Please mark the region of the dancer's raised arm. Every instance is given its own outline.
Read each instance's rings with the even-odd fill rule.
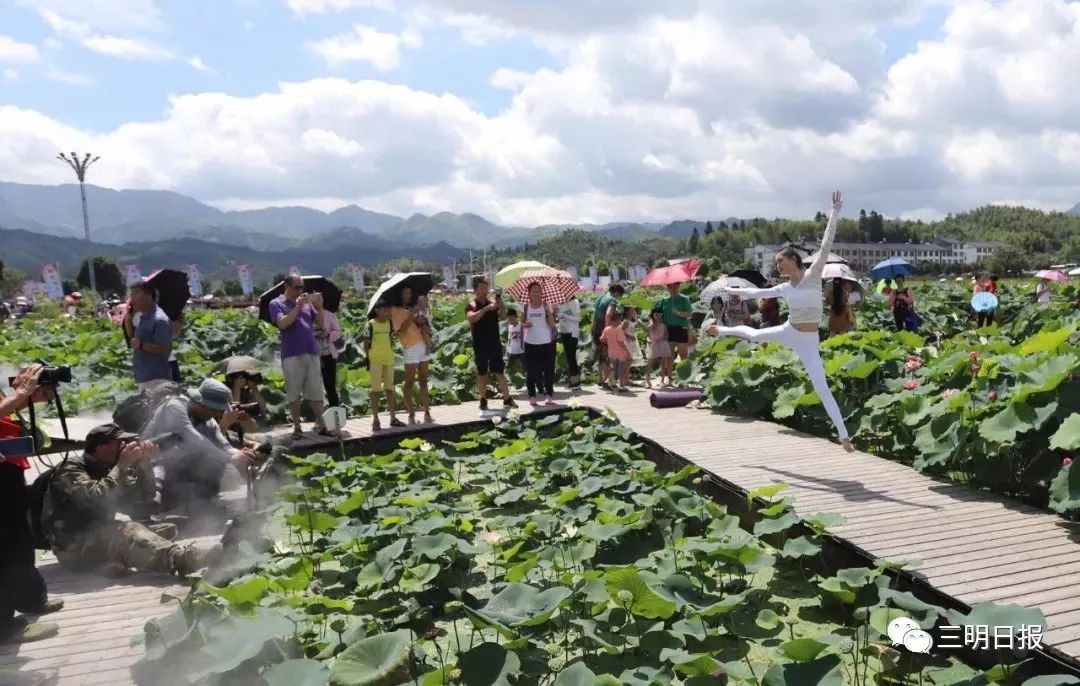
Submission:
[[[754,298],[779,298],[784,297],[784,293],[792,287],[787,283],[783,283],[769,288],[739,288],[731,287],[719,289],[719,292],[723,294],[733,294],[741,297]]]
[[[843,197],[841,191],[834,191],[832,195],[832,208],[824,236],[822,240],[817,259],[810,266],[807,271],[807,276],[814,278],[820,278],[827,263],[830,250],[837,230],[839,214],[843,203]]]

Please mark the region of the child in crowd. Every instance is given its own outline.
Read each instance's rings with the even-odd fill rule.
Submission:
[[[601,341],[606,347],[608,357],[612,364],[613,372],[612,378],[619,381],[617,390],[620,394],[629,392],[628,386],[631,354],[627,344],[626,336],[623,326],[624,317],[622,311],[615,310],[601,336]]]
[[[516,310],[508,307],[506,312],[507,330],[507,345],[508,357],[506,367],[507,376],[512,372],[521,373],[523,369],[524,353],[523,327]]]
[[[637,336],[638,325],[639,326],[636,308],[629,306],[625,306],[624,311],[623,331],[626,337],[626,344],[630,354],[630,368],[640,365],[644,358]]]
[[[663,314],[661,310],[655,308],[651,313],[651,321],[647,328],[648,342],[648,359],[646,369],[646,386],[652,388],[651,375],[654,364],[659,368],[660,382],[662,386],[671,386],[671,351],[667,336],[667,328],[663,320]]]
[[[381,430],[379,415],[379,406],[380,396],[385,394],[391,427],[404,427],[405,423],[396,418],[394,376],[395,358],[392,342],[391,306],[386,300],[380,300],[375,306],[375,317],[368,324],[365,330],[363,342],[364,351],[368,359],[371,380],[370,401],[373,417],[372,430],[377,431]]]
[[[417,298],[416,305],[414,309],[414,321],[422,334],[426,351],[430,355],[434,350],[434,346],[428,296],[422,295]]]

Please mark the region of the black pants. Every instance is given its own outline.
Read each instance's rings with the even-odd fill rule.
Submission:
[[[538,390],[551,397],[554,392],[554,385],[556,350],[554,342],[547,344],[537,345],[525,343],[526,386],[529,398],[534,398]]]
[[[178,383],[182,383],[182,377],[178,361],[176,360],[170,360],[169,362],[171,373],[171,377],[173,382]]]
[[[980,327],[993,325],[995,313],[992,309],[991,311],[977,312],[977,326]]]
[[[25,478],[25,471],[9,463],[0,463],[0,625],[10,621],[16,611],[25,612],[40,611],[46,600],[46,584],[36,567],[36,554],[28,520],[29,496]]]
[[[158,463],[153,470],[157,490],[162,494],[163,507],[167,510],[182,508],[192,511],[197,509],[203,503],[216,500],[219,496],[221,483],[228,461],[223,454],[192,453],[181,457],[167,464]]]
[[[338,407],[340,400],[336,380],[337,361],[332,355],[325,355],[320,357],[322,375],[328,407]]]
[[[567,365],[567,370],[571,381],[575,382],[579,379],[581,371],[577,355],[578,339],[570,333],[562,333],[560,339],[562,344]]]
[[[894,309],[893,312],[894,321],[897,331],[904,331],[906,328],[907,310],[898,309]]]

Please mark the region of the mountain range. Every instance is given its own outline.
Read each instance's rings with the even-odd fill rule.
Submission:
[[[233,272],[235,264],[249,264],[256,273],[281,271],[283,265],[300,264],[307,271],[331,272],[343,264],[374,265],[406,256],[436,262],[467,259],[469,250],[513,248],[574,227],[618,240],[660,235],[677,239],[687,238],[695,227],[702,229],[705,222],[683,220],[667,224],[626,222],[525,227],[505,227],[472,213],[455,214],[448,212],[400,217],[350,205],[328,212],[306,207],[277,207],[227,212],[172,191],[116,190],[87,184],[86,193],[95,252],[121,262],[135,262],[146,265],[199,263],[206,274]],[[34,272],[45,262],[58,261],[65,270],[76,267],[85,252],[80,191],[75,183],[52,186],[0,182],[0,238],[3,242],[3,261],[10,266]]]

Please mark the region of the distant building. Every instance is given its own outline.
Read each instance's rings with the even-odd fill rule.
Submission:
[[[998,242],[980,241],[966,241],[947,239],[937,239],[930,243],[853,243],[835,242],[832,247],[832,254],[842,258],[855,269],[865,271],[884,260],[895,257],[904,259],[912,263],[927,262],[939,265],[959,264],[964,265],[976,265],[988,258],[1004,244]],[[771,271],[775,255],[782,245],[759,245],[744,249],[744,258],[756,265],[765,273]],[[818,242],[809,242],[807,246],[817,250]]]

